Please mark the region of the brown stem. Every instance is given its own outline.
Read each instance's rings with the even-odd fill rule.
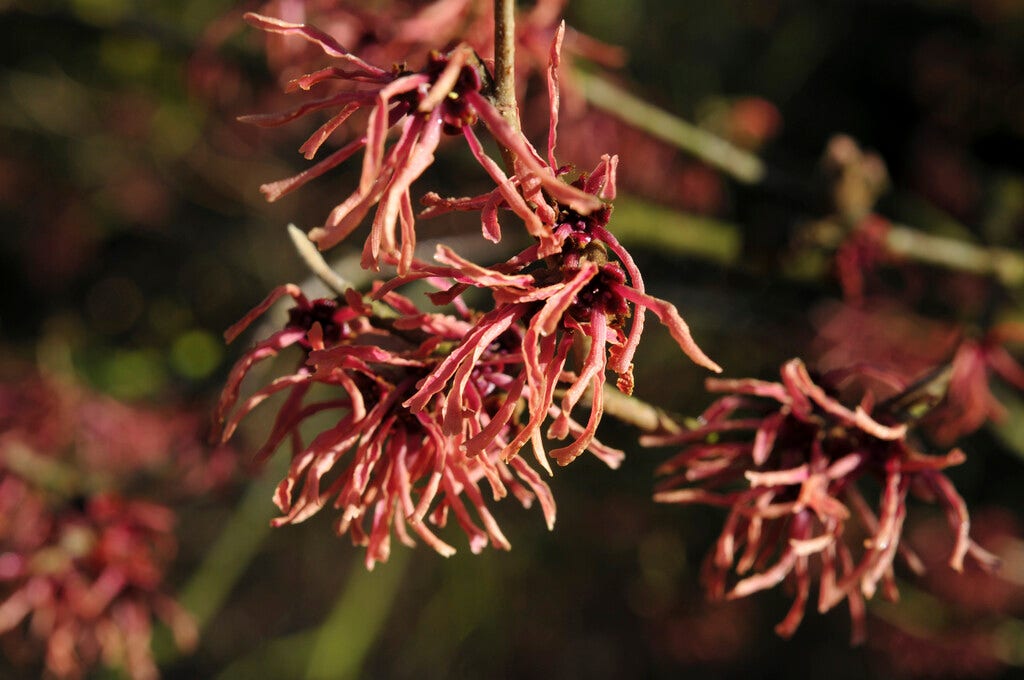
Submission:
[[[604,413],[611,416],[648,434],[659,433],[678,433],[684,428],[663,410],[635,397],[626,395],[609,385],[605,385],[603,392],[604,398]],[[588,388],[579,401],[582,406],[591,406],[591,388]],[[564,393],[563,389],[555,392],[556,398],[560,398]]]
[[[515,87],[515,0],[494,0],[494,75],[492,96],[496,109],[515,131],[520,131],[520,126]],[[515,156],[511,150],[499,143],[501,155],[507,170],[510,174],[515,174]]]
[[[352,285],[329,266],[320,252],[304,232],[293,224],[288,224],[288,233],[298,254],[311,272],[319,278],[323,284],[338,295],[343,295]]]
[[[494,42],[495,46],[494,77],[494,94],[496,107],[506,121],[516,130],[520,129],[516,99],[515,84],[515,0],[494,0]]]
[[[635,397],[626,395],[611,386],[606,385],[604,389],[604,411],[623,422],[631,425],[646,433],[676,433],[682,430],[679,424],[674,420],[663,410]]]

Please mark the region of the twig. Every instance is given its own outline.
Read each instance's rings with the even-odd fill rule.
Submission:
[[[888,231],[885,241],[887,249],[892,253],[921,262],[982,275],[992,275],[1004,285],[1011,288],[1024,285],[1024,254],[1008,249],[995,247],[985,247],[955,239],[928,234],[904,225],[892,225]]]
[[[331,290],[339,295],[343,295],[345,291],[353,286],[330,267],[314,244],[309,239],[304,232],[292,224],[288,224],[288,233],[299,255],[310,270],[314,274]]]
[[[627,396],[615,388],[606,384],[603,389],[604,399],[604,413],[613,417],[624,423],[635,427],[645,433],[667,433],[672,434],[680,432],[683,428],[678,422],[661,409],[633,396]],[[592,390],[588,387],[580,399],[580,405],[589,407],[592,403]],[[555,392],[555,398],[561,398],[565,391],[560,389]]]
[[[907,225],[894,223],[885,231],[884,246],[889,253],[912,261],[985,276],[992,276],[1009,289],[1024,285],[1024,254],[1007,248],[983,246],[958,239],[926,233]],[[831,249],[837,248],[843,241],[848,228],[836,220],[830,219],[813,223],[803,232],[802,239],[816,247]]]
[[[506,121],[516,130],[520,129],[515,90],[515,0],[494,0],[494,95],[496,107]]]
[[[604,409],[605,413],[613,416],[623,422],[633,426],[646,433],[676,433],[682,430],[681,426],[663,410],[635,397],[626,395],[609,385],[604,386]]]
[[[765,164],[760,158],[738,147],[719,137],[654,106],[597,76],[577,71],[574,76],[582,85],[584,96],[595,106],[608,112],[631,125],[696,156],[708,164],[722,171],[744,184],[758,184],[765,178],[767,171]]]
[[[638,245],[702,259],[724,265],[734,266],[740,263],[742,248],[742,229],[736,224],[703,216],[684,213],[631,195],[620,194],[616,201],[613,214],[615,235],[621,241],[629,245]]]

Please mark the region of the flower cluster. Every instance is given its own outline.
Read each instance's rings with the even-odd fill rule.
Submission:
[[[633,392],[633,358],[642,334],[646,310],[653,312],[667,327],[685,354],[698,364],[714,371],[721,370],[696,344],[674,305],[646,294],[642,277],[631,256],[607,229],[611,206],[583,215],[556,201],[537,208],[505,203],[500,188],[484,196],[450,201],[434,197],[427,200],[436,211],[486,205],[510,208],[525,219],[547,210],[554,214],[550,241],[556,249],[542,258],[543,242],[522,252],[493,270],[476,267],[442,246],[434,257],[446,267],[414,263],[410,274],[390,281],[384,289],[421,277],[444,277],[456,282],[447,292],[433,296],[435,302],[446,302],[472,285],[492,292],[495,308],[479,320],[460,348],[426,379],[410,405],[415,412],[433,395],[442,391],[463,365],[469,365],[495,329],[517,322],[525,326],[521,348],[525,370],[520,379],[527,387],[530,421],[508,451],[511,456],[532,437],[536,451],[541,445],[538,429],[547,416],[558,381],[569,383],[548,436],[562,440],[569,434],[569,414],[589,388],[591,408],[587,425],[571,444],[550,453],[561,465],[573,461],[588,445],[601,418],[606,370],[610,369],[618,375],[617,386],[625,395]],[[589,195],[614,198],[617,158],[606,156],[593,172],[579,177],[574,184]],[[572,344],[581,342],[586,353],[577,375],[567,371],[566,362]],[[459,411],[467,408],[456,379],[446,395],[449,408]]]
[[[358,3],[335,0],[273,0],[260,7],[260,14],[278,17],[290,22],[315,24],[344,44],[358,46],[363,57],[376,63],[403,63],[415,60],[431,50],[440,50],[458,42],[466,42],[480,55],[492,54],[494,50],[494,13],[492,0],[440,0],[431,3],[394,1],[375,11],[368,11]],[[521,10],[516,18],[517,67],[515,76],[522,84],[534,71],[543,71],[547,66],[547,47],[557,30],[567,0],[541,0]],[[275,71],[286,72],[304,68],[317,57],[298,42],[274,35],[267,43],[268,60]],[[566,37],[567,49],[572,54],[606,66],[620,66],[624,60],[623,51],[569,28]]]
[[[509,547],[483,502],[479,484],[486,478],[496,499],[505,496],[509,487],[526,505],[537,495],[551,526],[555,510],[547,485],[516,455],[529,441],[539,465],[551,473],[543,437],[572,440],[549,454],[563,466],[588,450],[614,468],[623,456],[594,437],[604,411],[605,374],[611,368],[621,392],[633,392],[633,362],[648,310],[658,316],[690,359],[716,372],[721,369],[699,349],[675,306],[647,294],[638,267],[608,228],[616,186],[617,157],[605,155],[593,172],[566,181],[571,168],[558,166],[554,153],[559,105],[559,64],[564,25],[556,30],[548,52],[549,121],[546,159],[490,100],[490,73],[466,44],[431,56],[423,71],[381,70],[350,54],[325,33],[311,27],[249,14],[247,20],[266,31],[304,38],[343,63],[294,79],[293,89],[306,89],[330,81],[343,85],[338,93],[281,115],[253,117],[250,121],[278,125],[313,110],[341,108],[302,148],[309,157],[356,109],[368,109],[367,133],[298,176],[263,187],[270,199],[296,188],[364,148],[361,184],[311,236],[323,250],[345,238],[376,203],[378,207],[363,254],[363,267],[396,264],[398,277],[376,285],[367,299],[350,290],[336,300],[308,300],[296,286],[282,286],[226,334],[230,341],[281,297],[291,296],[296,302],[285,327],[251,349],[233,369],[217,412],[225,440],[255,406],[276,392],[289,392],[260,455],[268,456],[288,437],[292,442],[292,467],[274,498],[282,513],[276,524],[302,521],[330,502],[342,512],[336,531],[367,547],[367,566],[387,558],[392,525],[403,543],[412,543],[409,529],[444,555],[453,550],[424,525],[424,518],[442,526],[451,509],[476,552],[486,544]],[[535,243],[503,263],[484,268],[439,245],[432,265],[416,258],[410,185],[430,164],[442,132],[459,133],[496,187],[484,195],[463,198],[423,197],[425,218],[460,210],[479,212],[484,237],[496,242],[501,239],[500,210],[519,218]],[[265,386],[239,406],[240,385],[254,364],[290,346],[299,346],[304,354],[297,369]],[[429,297],[435,305],[453,305],[458,315],[422,312],[395,289],[424,278],[442,289]],[[298,430],[311,414],[339,410],[337,423],[306,443]],[[473,128],[478,120],[507,152],[508,173],[486,154]],[[473,287],[488,292],[494,305],[486,312],[471,310],[462,294]],[[587,400],[591,408],[585,425],[573,419],[573,410]],[[331,396],[305,403],[314,385],[327,388]],[[477,528],[464,506],[468,498],[485,529]],[[388,148],[384,140],[392,126],[400,129],[397,141]],[[569,358],[574,347],[582,358],[576,371]]]
[[[918,451],[908,439],[908,428],[894,416],[903,392],[877,403],[878,396],[906,386],[886,375],[859,369],[835,370],[814,380],[798,358],[783,365],[780,383],[755,380],[708,380],[708,390],[726,394],[702,413],[697,428],[674,435],[647,438],[646,444],[684,444],[686,448],[659,468],[666,477],[654,499],[668,503],[702,503],[730,508],[725,526],[705,566],[705,579],[713,597],[739,598],[772,587],[790,578],[797,594],[790,611],[775,630],[789,637],[801,622],[815,574],[819,580],[818,610],[824,612],[845,600],[849,603],[856,641],[864,637],[864,601],[881,588],[884,596],[895,598],[894,562],[898,554],[912,570],[920,571],[922,562],[901,539],[910,495],[939,504],[945,512],[956,541],[948,564],[959,572],[968,556],[990,566],[994,558],[971,541],[967,507],[942,470],[965,460],[959,449],[934,457]],[[876,504],[872,501],[870,478],[881,486]]]
[[[550,528],[555,521],[555,505],[548,486],[524,460],[501,456],[514,432],[512,421],[523,384],[508,374],[520,365],[515,328],[508,327],[492,335],[472,367],[459,376],[472,407],[453,429],[439,399],[413,413],[402,405],[416,393],[416,385],[471,331],[467,320],[444,314],[423,314],[398,293],[381,293],[375,309],[353,291],[338,299],[308,300],[296,286],[281,286],[226,335],[232,339],[283,295],[295,298],[286,327],[254,346],[235,366],[219,405],[219,417],[226,421],[221,436],[226,440],[245,416],[273,393],[288,393],[258,457],[270,456],[286,438],[291,442],[292,464],[273,497],[282,514],[275,526],[304,521],[330,502],[341,513],[335,526],[338,535],[349,534],[355,544],[366,546],[366,567],[389,558],[392,527],[403,544],[414,545],[409,529],[443,556],[451,555],[455,549],[436,535],[423,520],[442,528],[451,513],[468,537],[471,550],[477,553],[488,544],[508,550],[509,544],[487,507],[481,486],[486,483],[496,501],[511,492],[526,508],[538,499]],[[239,385],[255,364],[290,346],[300,347],[303,356],[294,372],[278,378],[238,404]],[[338,412],[335,423],[306,442],[299,428],[307,419],[322,412]],[[594,441],[593,451],[613,459],[616,453]],[[484,527],[476,525],[467,507],[467,501]]]
[[[984,333],[974,333],[959,326],[922,317],[900,304],[875,301],[868,308],[847,303],[821,306],[816,313],[818,320],[818,334],[814,348],[817,358],[816,364],[824,370],[856,364],[869,365],[909,382],[931,374],[937,406],[923,417],[922,427],[937,444],[946,445],[974,432],[989,422],[999,423],[1005,420],[1007,411],[994,394],[992,384],[997,380],[1018,391],[1024,392],[1024,368],[1011,350],[1024,342],[1024,324],[1008,321],[994,325]]]
[[[48,673],[59,678],[82,677],[88,668],[101,664],[122,667],[133,680],[157,677],[150,649],[152,621],[156,617],[170,626],[180,647],[192,647],[197,633],[189,616],[167,593],[163,575],[177,552],[173,512],[167,505],[134,499],[137,487],[148,479],[178,493],[206,491],[215,478],[224,477],[232,459],[226,448],[209,457],[200,443],[197,419],[177,412],[162,413],[126,406],[66,380],[36,376],[0,386],[0,643],[18,651],[12,657],[29,663],[41,657]]]
[[[361,178],[355,191],[333,209],[323,226],[312,230],[310,237],[322,250],[336,245],[356,228],[374,205],[378,206],[363,254],[362,266],[378,268],[382,256],[396,255],[400,273],[408,269],[415,245],[414,216],[410,187],[433,162],[442,133],[464,135],[476,159],[499,185],[506,200],[526,206],[515,185],[494,161],[485,155],[472,126],[480,120],[500,144],[515,154],[518,179],[523,188],[533,183],[526,198],[543,190],[583,214],[599,208],[601,202],[561,181],[485,95],[491,78],[471,47],[463,43],[446,53],[432,52],[425,68],[418,72],[379,69],[350,53],[328,35],[305,24],[294,24],[250,13],[245,18],[263,30],[305,38],[344,65],[324,68],[292,80],[288,89],[305,90],[334,81],[346,87],[333,95],[310,101],[284,113],[247,116],[242,120],[265,126],[281,125],[313,111],[339,109],[332,117],[313,133],[299,149],[308,160],[313,158],[327,139],[360,108],[369,110],[366,132],[298,175],[260,187],[271,202],[334,168],[364,148]],[[550,236],[535,214],[525,224],[532,235],[542,239]],[[392,146],[385,145],[388,130],[399,125],[400,135]],[[495,241],[500,236],[492,231],[484,234]],[[562,30],[556,37],[556,45],[561,43]]]

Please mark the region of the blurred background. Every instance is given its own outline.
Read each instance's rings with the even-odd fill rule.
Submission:
[[[805,677],[1009,677],[1024,665],[1024,546],[1021,521],[1024,443],[1024,394],[995,385],[1008,417],[959,441],[969,460],[950,474],[974,513],[977,539],[1005,557],[1001,576],[951,574],[932,508],[912,515],[906,533],[935,568],[928,580],[901,579],[902,603],[871,603],[867,644],[851,649],[844,606],[824,616],[811,612],[791,641],[771,632],[790,604],[781,588],[730,604],[704,601],[699,566],[721,528],[721,510],[652,504],[653,469],[673,451],[638,448],[635,431],[605,418],[601,439],[628,452],[621,470],[584,458],[550,480],[560,509],[555,531],[546,532],[539,513],[504,504],[493,508],[514,550],[471,555],[456,530],[445,534],[461,551],[447,561],[428,550],[396,548],[390,562],[365,573],[361,550],[333,537],[328,516],[270,532],[270,492],[280,473],[283,453],[262,473],[249,463],[272,414],[258,412],[235,444],[234,463],[194,462],[208,483],[181,495],[153,483],[151,497],[175,510],[177,549],[164,581],[200,624],[195,652],[182,655],[159,628],[154,645],[164,678],[452,678]],[[919,232],[1019,253],[1024,242],[1024,3],[1014,0],[722,0],[572,0],[565,10],[570,27],[621,50],[572,57],[558,157],[588,168],[601,153],[620,153],[620,198],[612,225],[644,270],[648,290],[677,304],[700,343],[732,376],[772,377],[792,355],[820,361],[869,326],[842,316],[853,285],[832,262],[845,236],[832,217],[862,207]],[[197,443],[228,370],[251,337],[225,347],[221,334],[277,284],[310,279],[284,231],[287,223],[311,228],[351,189],[360,164],[350,164],[275,204],[264,203],[258,186],[301,170],[302,126],[266,130],[236,122],[237,115],[287,108],[275,64],[268,65],[262,38],[239,17],[260,4],[217,0],[0,0],[0,378],[11,383],[39,370],[144,412],[187,414]],[[899,300],[900,310],[876,322],[892,333],[890,353],[943,357],[939,331],[1019,319],[1022,280],[880,258],[886,266],[867,293]],[[652,327],[637,359],[637,395],[684,417],[708,405],[701,370],[683,361],[667,333]],[[620,90],[763,159],[769,172],[752,182],[663,140],[667,128],[643,108],[636,115],[653,129],[638,130]],[[458,184],[465,195],[486,187],[483,177],[468,180],[465,149],[451,144],[418,191]],[[537,143],[546,123],[544,83],[535,76],[524,85],[524,119]],[[421,240],[444,236],[469,249],[480,241],[471,219],[422,227]],[[851,167],[869,177],[870,198],[850,207],[840,195],[837,177]],[[0,666],[0,677],[38,677],[41,662],[10,652]],[[825,152],[839,132],[856,140],[856,161],[837,161]],[[330,253],[350,278],[359,237]],[[935,325],[899,326],[913,311]],[[122,677],[117,670],[97,669],[94,677]],[[613,87],[594,94],[593,78]]]

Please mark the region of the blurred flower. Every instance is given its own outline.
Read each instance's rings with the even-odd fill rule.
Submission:
[[[852,137],[840,133],[830,138],[821,161],[822,170],[828,182],[834,209],[837,215],[853,225],[868,216],[879,198],[889,187],[890,182],[887,168],[881,156],[874,152],[864,151]]]
[[[701,103],[697,112],[699,126],[743,148],[756,151],[777,135],[782,126],[781,112],[774,104],[763,98],[751,96],[731,99],[720,97],[710,97]]]
[[[976,626],[965,626],[939,632],[893,625],[887,622],[875,622],[879,634],[871,637],[870,646],[883,660],[891,677],[919,679],[959,679],[997,677],[1006,670],[1006,664],[993,653],[998,643],[991,631],[978,630]]]
[[[812,346],[813,362],[822,372],[853,365],[868,365],[886,373],[898,375],[906,384],[949,360],[959,343],[961,333],[956,325],[923,317],[900,303],[885,299],[873,299],[869,305],[859,305],[848,302],[824,302],[809,313],[817,333]]]
[[[1024,608],[1024,542],[1019,519],[1005,509],[988,508],[972,513],[972,533],[1000,559],[999,570],[986,570],[967,564],[962,574],[953,573],[944,562],[951,541],[941,519],[929,518],[911,524],[906,534],[927,570],[921,580],[923,590],[909,594],[898,610],[889,608],[876,612],[872,625],[880,628],[881,634],[872,636],[870,646],[894,675],[907,678],[976,678],[993,677],[1005,672],[1008,664],[1019,664],[1019,623],[1014,619]]]
[[[322,69],[292,80],[288,88],[307,90],[322,83],[336,81],[359,87],[306,103],[288,112],[242,117],[249,122],[269,126],[281,125],[313,111],[341,108],[299,148],[307,159],[312,159],[326,140],[357,110],[369,108],[367,132],[300,174],[261,187],[261,191],[272,201],[339,165],[365,146],[362,174],[358,188],[332,211],[323,227],[314,229],[309,236],[322,250],[334,246],[354,230],[373,205],[379,205],[363,255],[363,267],[378,267],[382,255],[396,254],[400,273],[407,270],[415,246],[414,217],[409,187],[431,165],[443,131],[453,134],[462,132],[479,163],[499,185],[507,199],[518,192],[495,162],[485,155],[471,127],[479,118],[502,146],[514,152],[520,182],[537,181],[536,192],[542,188],[583,214],[600,207],[600,201],[565,184],[543,163],[523,135],[512,128],[484,95],[489,76],[470,46],[462,44],[444,54],[435,51],[423,71],[383,70],[354,56],[328,35],[305,24],[295,24],[250,13],[245,18],[262,30],[306,39],[343,64]],[[529,233],[544,240],[550,232],[532,213],[526,224]],[[400,138],[385,152],[387,130],[400,124]],[[401,225],[400,245],[394,232]]]
[[[31,374],[0,383],[0,451],[5,458],[0,465],[10,467],[18,460],[36,471],[52,464],[54,470],[66,467],[80,491],[116,489],[119,493],[131,495],[141,487],[159,487],[164,497],[168,499],[199,495],[229,484],[237,471],[237,454],[227,445],[211,449],[203,443],[207,421],[201,414],[181,407],[144,407],[129,405],[95,392],[67,376]],[[46,482],[65,484],[61,475]]]
[[[158,674],[150,652],[151,620],[155,615],[170,626],[180,647],[187,649],[196,643],[196,630],[188,614],[164,591],[163,571],[174,556],[173,513],[169,508],[148,502],[127,501],[115,495],[98,494],[89,498],[81,508],[73,504],[54,509],[51,499],[24,480],[5,471],[0,482],[0,503],[4,508],[4,522],[0,530],[0,588],[5,594],[0,609],[0,630],[7,639],[16,638],[19,645],[43,645],[47,672],[61,678],[82,677],[87,668],[100,664],[123,667],[132,679],[155,678]]]
[[[852,304],[860,305],[864,303],[869,278],[877,274],[877,270],[881,265],[893,263],[894,259],[887,247],[886,240],[891,225],[889,221],[875,214],[870,214],[857,222],[837,249],[835,255],[835,270],[845,299]]]
[[[501,455],[513,430],[510,420],[516,409],[523,382],[506,372],[522,363],[514,348],[519,342],[509,326],[492,331],[488,343],[475,347],[479,360],[458,376],[473,410],[462,421],[466,426],[453,431],[437,399],[412,414],[401,405],[416,392],[415,385],[450,354],[472,326],[464,320],[444,314],[422,314],[406,299],[394,293],[380,294],[387,312],[379,315],[351,289],[344,299],[309,301],[296,286],[282,286],[226,334],[229,341],[284,294],[296,299],[285,328],[259,343],[238,362],[225,389],[218,412],[226,422],[221,436],[225,441],[253,408],[276,392],[288,393],[258,458],[269,457],[286,438],[292,443],[292,465],[273,498],[283,515],[274,521],[275,526],[304,521],[329,503],[342,512],[334,527],[339,535],[348,533],[355,544],[366,546],[366,567],[388,560],[392,527],[403,544],[414,546],[409,529],[443,556],[451,555],[455,549],[435,535],[423,520],[444,528],[450,512],[467,535],[474,554],[489,544],[507,550],[510,546],[484,502],[481,486],[485,480],[495,501],[512,492],[526,508],[538,499],[550,529],[555,521],[555,505],[547,484],[520,458],[506,461]],[[238,405],[239,385],[255,364],[290,346],[302,347],[303,357],[295,372],[277,378]],[[325,411],[340,411],[335,422],[306,442],[299,428],[306,420]],[[468,501],[485,528],[476,525],[464,501]]]
[[[980,339],[968,338],[962,341],[953,358],[946,398],[939,408],[930,414],[926,423],[939,443],[949,443],[980,428],[987,420],[1000,421],[1006,417],[1006,411],[993,394],[989,383],[997,376],[1018,391],[1024,391],[1024,368],[1005,347],[1006,343],[1024,344],[1024,323],[1004,323],[994,327]]]
[[[493,2],[489,0],[439,0],[431,2],[392,1],[382,8],[369,10],[357,3],[334,0],[273,0],[262,5],[261,14],[279,17],[289,22],[315,24],[342,44],[359,46],[360,51],[371,63],[398,64],[415,61],[431,50],[443,50],[458,42],[467,42],[479,55],[493,55]],[[520,10],[516,18],[517,59],[516,74],[521,85],[536,72],[547,68],[547,48],[558,28],[567,0],[542,0]],[[267,45],[268,59],[274,71],[284,73],[308,67],[316,57],[300,41],[283,36],[271,36]],[[567,51],[606,66],[620,66],[625,59],[622,50],[570,29],[566,36]]]
[[[968,564],[962,574],[953,573],[944,562],[951,542],[940,518],[930,518],[914,523],[909,529],[908,540],[913,545],[927,570],[922,579],[923,587],[956,611],[957,617],[980,618],[995,615],[1016,615],[1024,612],[1024,528],[1019,518],[1007,509],[988,507],[972,513],[972,535],[1000,560],[1000,568],[994,571],[982,569]]]
[[[992,392],[991,383],[997,378],[1017,390],[1024,391],[1024,367],[1005,346],[1024,344],[1024,324],[1009,322],[996,325],[980,338],[964,337],[965,331],[953,324],[943,323],[919,316],[900,305],[879,300],[863,307],[846,303],[822,306],[815,314],[819,328],[815,346],[819,366],[825,369],[857,364],[873,367],[877,371],[897,376],[906,384],[934,372],[936,400],[929,412],[914,415],[923,418],[923,426],[939,444],[948,445],[983,426],[987,421],[1001,422],[1006,416],[1006,410]]]
[[[169,624],[181,649],[195,644],[196,630],[188,614],[168,595],[162,578],[177,549],[173,511],[163,504],[129,498],[150,480],[147,497],[154,488],[170,491],[170,495],[206,491],[231,473],[233,457],[226,447],[209,456],[199,440],[199,420],[188,414],[150,411],[121,404],[67,380],[33,375],[18,382],[0,384],[0,621],[3,642],[19,648],[17,658],[40,647],[48,674],[63,678],[82,677],[89,668],[99,664],[123,667],[132,679],[157,677],[149,647],[153,617]]]
[[[942,506],[955,539],[949,565],[960,572],[968,555],[987,566],[995,560],[970,539],[970,522],[964,501],[941,470],[964,461],[964,454],[956,448],[943,456],[928,456],[915,449],[907,439],[907,428],[887,413],[887,402],[878,405],[868,377],[876,381],[882,376],[865,373],[863,369],[835,370],[815,381],[798,358],[783,365],[780,383],[755,380],[707,380],[708,390],[726,394],[703,413],[696,428],[676,435],[643,438],[646,445],[685,444],[685,450],[658,468],[668,479],[660,483],[656,501],[674,503],[701,503],[731,508],[722,533],[705,566],[704,578],[712,596],[733,599],[773,587],[789,578],[797,591],[790,611],[775,631],[789,637],[801,623],[815,573],[819,581],[818,610],[824,612],[847,599],[854,625],[853,638],[858,641],[864,638],[864,598],[871,598],[880,586],[887,599],[897,597],[893,566],[897,552],[914,572],[923,569],[920,559],[900,540],[910,494]],[[877,478],[882,491],[874,509],[862,490],[861,478]],[[860,392],[852,408],[839,395]],[[734,571],[740,579],[730,585],[729,573]]]
[[[615,149],[623,166],[631,169],[618,178],[618,189],[632,196],[646,197],[661,204],[700,214],[713,214],[722,210],[726,197],[724,184],[719,173],[646,132],[626,124],[611,114],[597,109],[573,110],[571,98],[562,96],[566,113],[560,117],[559,143],[560,155],[572,159],[578,167],[591,167],[599,162],[604,149]],[[535,108],[523,110],[524,125],[534,129],[547,122],[547,116]],[[601,147],[594,144],[595,139],[601,140]],[[565,92],[572,93],[571,86]]]

